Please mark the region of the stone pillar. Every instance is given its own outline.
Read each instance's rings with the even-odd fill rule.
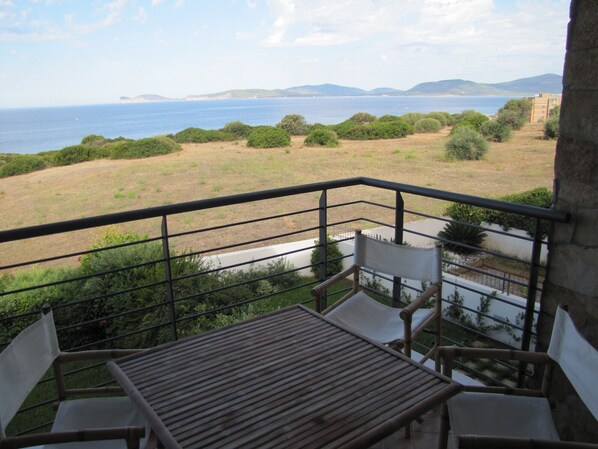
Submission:
[[[548,270],[542,298],[542,311],[538,325],[538,349],[545,350],[548,345],[554,312],[558,303],[567,303],[576,326],[592,345],[598,347],[598,0],[572,0],[570,14],[563,84],[563,94],[560,119],[560,130],[555,159],[555,209],[571,213],[571,222],[566,224],[555,224],[549,238]],[[598,425],[560,370],[556,372],[550,397],[555,403],[554,417],[561,437],[566,440],[598,442]]]

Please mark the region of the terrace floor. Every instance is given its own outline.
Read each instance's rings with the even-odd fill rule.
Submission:
[[[372,446],[371,449],[432,449],[437,447],[438,441],[438,434],[440,423],[440,407],[423,416],[423,422],[420,424],[416,422],[412,423],[411,428],[411,436],[409,439],[405,438],[405,433],[403,429],[395,433],[383,440]],[[453,448],[449,439],[449,449]]]

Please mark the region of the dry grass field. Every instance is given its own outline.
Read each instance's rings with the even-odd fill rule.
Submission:
[[[196,144],[183,145],[183,151],[175,154],[139,160],[101,160],[69,166],[52,168],[30,174],[0,179],[0,229],[4,230],[65,220],[188,201],[356,176],[364,176],[432,188],[481,196],[494,197],[542,186],[552,187],[555,141],[541,140],[542,126],[530,125],[518,131],[508,143],[492,143],[484,161],[447,161],[444,156],[444,145],[448,138],[448,129],[436,134],[417,134],[401,139],[374,141],[342,141],[339,148],[312,148],[304,146],[302,137],[294,137],[290,148],[282,149],[248,149],[243,142]],[[246,205],[173,216],[169,223],[171,232],[202,228],[284,212],[317,207],[317,195],[310,194]],[[180,248],[197,247],[198,238],[204,248],[315,226],[315,214],[305,214],[272,221],[231,231],[219,231],[186,238],[174,244]],[[19,261],[87,248],[104,231],[92,230],[63,236],[4,244],[0,247],[2,265]],[[329,192],[330,204],[359,199],[365,199],[392,204],[394,196],[387,192],[364,187]],[[423,212],[441,214],[447,204],[437,201],[406,197],[406,207]],[[122,225],[126,229],[157,235],[160,229],[158,219]],[[311,238],[313,233],[300,238]]]

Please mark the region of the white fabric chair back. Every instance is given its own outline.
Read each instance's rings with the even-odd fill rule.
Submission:
[[[15,415],[24,401],[50,367],[60,352],[52,312],[42,315],[41,319],[25,329],[0,353],[0,437],[5,437],[5,428]]]
[[[568,313],[558,306],[553,329],[548,354],[554,361],[558,363],[577,392],[579,396],[598,421],[598,389],[596,385],[598,369],[598,352],[577,330]]]
[[[360,233],[356,233],[355,238],[354,263],[360,266],[369,268],[375,271],[403,278],[432,282],[436,283],[442,281],[442,262],[441,247],[437,246],[430,248],[416,248],[370,238]]]

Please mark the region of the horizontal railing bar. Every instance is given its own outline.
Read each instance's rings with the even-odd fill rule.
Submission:
[[[362,184],[369,186],[410,194],[448,201],[467,204],[500,211],[518,214],[520,215],[563,223],[569,220],[570,214],[562,211],[557,211],[552,208],[544,208],[479,197],[440,190],[387,181],[365,177],[360,178]]]
[[[319,283],[319,280],[315,280],[306,283],[291,287],[272,293],[258,297],[253,298],[230,305],[220,307],[206,311],[199,312],[194,314],[184,316],[184,317],[177,319],[177,322],[181,322],[188,321],[192,319],[204,316],[212,315],[219,312],[237,307],[243,305],[247,304],[270,297],[275,296],[292,291],[301,289],[302,288]]]
[[[506,212],[510,212],[526,216],[560,222],[566,222],[569,218],[569,214],[565,212],[525,205],[511,203],[468,195],[365,177],[358,177],[330,181],[245,193],[221,197],[134,210],[32,226],[10,230],[0,231],[0,242],[7,242],[108,225],[160,217],[194,211],[296,195],[319,191],[359,185],[363,185],[454,202],[458,202]]]
[[[142,333],[148,332],[155,329],[166,327],[171,325],[170,321],[163,323],[161,323],[144,328],[129,332],[124,334],[120,334],[116,336],[101,340],[91,343],[89,343],[75,347],[69,349],[69,351],[74,351],[83,350],[88,348],[97,347],[105,343],[108,343],[128,337]]]
[[[204,275],[212,274],[216,272],[224,271],[229,270],[243,266],[247,265],[251,265],[257,262],[263,262],[269,260],[273,260],[293,254],[307,251],[316,247],[316,245],[312,246],[301,248],[294,250],[254,259],[247,261],[225,266],[222,266],[208,270],[194,273],[186,274],[182,276],[177,277],[173,277],[172,281],[174,282]]]
[[[443,279],[443,283],[445,283],[461,289],[467,290],[474,293],[482,295],[487,295],[486,293],[476,289],[445,279]],[[525,311],[525,305],[518,304],[514,302],[509,301],[504,298],[497,297],[492,299],[494,299],[498,301],[520,309]],[[534,313],[536,314],[539,312],[534,310]]]
[[[17,268],[24,266],[33,265],[73,257],[96,253],[119,248],[161,240],[161,236],[152,238],[105,247],[89,249],[57,256],[45,258],[24,262],[4,266],[0,266],[0,271]]]
[[[165,301],[155,304],[154,304],[140,308],[129,310],[115,314],[102,317],[91,320],[85,321],[62,327],[57,329],[57,333],[58,332],[84,327],[89,325],[103,321],[108,321],[113,319],[122,317],[130,315],[136,313],[150,310],[165,306],[169,302]]]
[[[316,212],[320,209],[318,208],[313,208],[297,211],[276,215],[264,217],[259,218],[255,219],[232,223],[195,230],[169,234],[169,238],[173,238],[178,237],[219,230],[261,222],[295,215],[299,215],[307,213]]]
[[[491,277],[497,280],[508,282],[515,285],[523,287],[527,287],[528,283],[521,282],[514,279],[503,277],[483,270],[473,266],[460,264],[451,260],[443,259],[443,262],[461,268],[463,268],[469,271],[486,276]],[[454,276],[461,277],[457,274],[453,274]]]
[[[405,213],[407,213],[448,223],[454,222],[455,223],[468,226],[477,229],[492,233],[510,237],[520,239],[525,241],[534,242],[534,239],[528,236],[514,234],[509,232],[495,229],[491,229],[483,226],[461,221],[428,214],[421,212],[410,210],[405,209]],[[547,241],[542,241],[541,244],[547,244]]]
[[[20,289],[3,292],[0,292],[0,297],[12,294],[17,294],[38,289],[56,286],[73,282],[96,278],[106,275],[117,273],[156,264],[165,262],[163,259],[155,260],[139,264],[91,274],[62,280],[44,284],[27,287]]]

